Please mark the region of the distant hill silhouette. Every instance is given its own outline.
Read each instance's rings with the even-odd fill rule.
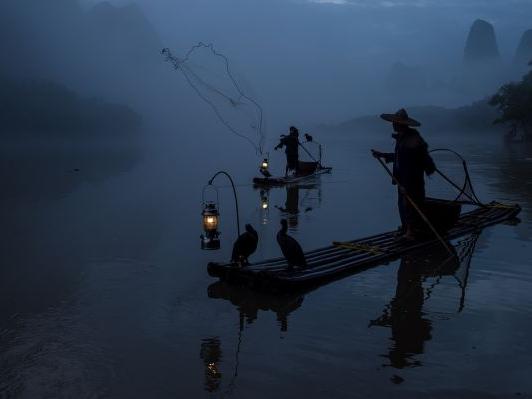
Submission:
[[[494,27],[488,22],[480,19],[476,19],[471,27],[465,43],[462,67],[453,82],[453,86],[456,91],[474,98],[482,98],[489,95],[508,79],[509,71],[506,65],[502,61],[499,51]]]
[[[494,27],[488,22],[477,18],[470,29],[466,42],[464,52],[464,63],[469,66],[485,65],[487,63],[497,63],[501,61],[500,53],[499,52]]]
[[[531,29],[524,32],[517,47],[514,59],[514,65],[521,67],[528,68],[528,64],[532,59],[532,29]]]
[[[77,1],[69,0],[44,1],[40,0],[1,0],[0,5],[0,52],[3,56],[0,66],[0,77],[19,79],[42,79],[57,82],[83,94],[107,98],[139,108],[145,97],[143,91],[152,89],[154,85],[150,80],[155,78],[160,70],[168,70],[167,66],[162,64],[159,52],[162,46],[159,36],[139,7],[133,4],[120,7],[107,2],[99,3],[87,10],[82,9]]]
[[[162,45],[158,35],[137,5],[116,6],[107,2],[99,3],[87,10],[83,9],[77,1],[69,0],[44,1],[40,0],[1,0],[0,5],[0,52],[3,56],[0,65],[0,78],[2,85],[0,100],[3,106],[0,112],[1,132],[35,129],[49,134],[77,130],[106,130],[110,136],[118,134],[118,130],[139,127],[141,117],[128,107],[139,110],[148,102],[145,98],[161,89],[158,71],[169,69],[161,61],[159,52]],[[102,101],[88,100],[93,97],[102,98]],[[113,105],[109,103],[122,103],[128,106]]]
[[[426,134],[430,134],[443,131],[447,134],[451,134],[454,132],[461,134],[466,130],[483,134],[489,131],[499,131],[499,129],[494,127],[492,122],[497,116],[497,112],[488,104],[487,100],[482,100],[471,105],[457,108],[448,108],[433,106],[418,106],[408,107],[408,113],[414,118],[422,123],[421,130]],[[383,122],[381,118],[377,115],[368,115],[351,119],[337,125],[325,127],[325,129],[335,132],[344,132],[351,131],[355,132],[374,131],[390,132],[390,125]]]
[[[4,137],[16,138],[21,132],[25,138],[28,134],[34,137],[79,137],[83,139],[102,137],[130,136],[135,133],[141,122],[140,116],[127,107],[123,106],[108,104],[98,100],[83,98],[61,85],[45,81],[16,81],[4,79],[0,79],[0,85],[2,89],[0,93],[0,134]],[[83,132],[91,134],[79,136]]]

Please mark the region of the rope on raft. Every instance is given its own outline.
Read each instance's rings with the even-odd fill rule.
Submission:
[[[357,251],[362,252],[366,252],[370,253],[374,255],[378,255],[383,254],[387,252],[379,247],[361,243],[343,242],[333,241],[332,243],[335,247]]]

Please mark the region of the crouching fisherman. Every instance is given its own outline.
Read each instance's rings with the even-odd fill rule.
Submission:
[[[297,128],[292,125],[289,130],[289,135],[281,135],[280,141],[278,145],[274,149],[276,150],[285,147],[286,161],[285,176],[288,176],[289,172],[294,173],[292,174],[297,175],[298,171],[299,157],[299,132]]]
[[[388,163],[393,163],[393,184],[398,185],[398,207],[402,226],[400,231],[404,239],[415,239],[416,227],[423,223],[418,212],[410,202],[407,196],[415,203],[417,207],[422,207],[425,200],[425,185],[424,174],[430,175],[435,172],[436,167],[428,151],[428,146],[417,130],[413,128],[421,125],[419,122],[409,117],[405,109],[401,109],[394,114],[382,114],[380,118],[392,123],[394,132],[392,136],[396,141],[394,153],[384,153],[372,149],[373,157],[381,158]]]

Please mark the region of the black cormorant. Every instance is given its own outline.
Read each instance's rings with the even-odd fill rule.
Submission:
[[[286,219],[282,219],[281,222],[282,228],[277,234],[277,241],[280,247],[282,252],[285,257],[290,268],[295,266],[303,268],[307,266],[306,260],[302,249],[299,243],[292,237],[287,234],[288,225]]]
[[[245,229],[246,231],[239,236],[235,242],[233,248],[231,261],[235,263],[244,264],[248,264],[248,257],[255,252],[258,242],[258,234],[254,228],[250,224],[246,224]]]
[[[272,176],[270,172],[266,169],[264,168],[260,168],[259,170],[262,175],[267,178],[270,178]]]

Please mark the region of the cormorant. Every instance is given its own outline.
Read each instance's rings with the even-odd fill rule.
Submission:
[[[267,177],[265,178],[270,178],[272,176],[270,172],[267,169],[261,168],[259,170],[263,176]]]
[[[258,234],[254,228],[250,224],[246,224],[245,229],[246,231],[239,236],[235,242],[233,246],[232,256],[231,261],[235,263],[241,264],[248,264],[248,257],[255,252],[258,242]]]
[[[281,222],[282,228],[277,234],[277,241],[280,247],[282,252],[285,257],[290,268],[295,266],[300,267],[307,267],[307,263],[302,249],[298,242],[292,237],[287,234],[288,225],[286,219],[282,219]]]

